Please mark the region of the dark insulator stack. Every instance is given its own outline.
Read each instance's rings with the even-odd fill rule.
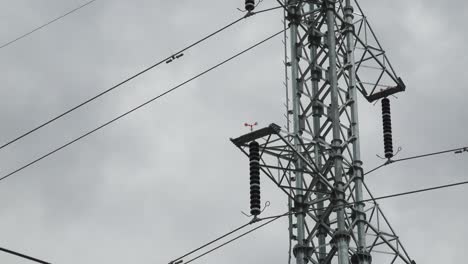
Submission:
[[[260,205],[261,203],[260,188],[260,160],[259,145],[256,141],[252,141],[249,145],[250,170],[250,207],[251,211],[250,212],[252,216],[257,216],[261,213],[261,209]]]
[[[246,0],[245,3],[245,8],[248,12],[252,12],[255,8],[255,0]]]
[[[382,106],[382,113],[383,127],[384,145],[385,158],[390,159],[393,157],[393,146],[392,133],[391,114],[390,101],[387,97],[381,100]]]

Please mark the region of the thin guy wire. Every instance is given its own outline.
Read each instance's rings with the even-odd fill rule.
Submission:
[[[190,263],[196,260],[213,252],[214,251],[219,249],[251,233],[273,222],[286,215],[287,214],[283,214],[283,215],[278,216],[265,223],[242,234],[218,246],[194,258],[186,262],[183,263],[187,264]]]
[[[413,156],[410,157],[393,160],[388,161],[365,173],[364,175],[370,174],[371,173],[381,168],[391,164],[403,161],[407,161],[408,160],[424,158],[430,156],[439,155],[447,153],[454,152],[462,150],[467,150],[468,148],[468,147],[461,147],[459,148],[453,149],[430,153]]]
[[[74,139],[63,145],[32,161],[9,173],[1,177],[0,180],[1,181],[25,169],[38,162],[59,151],[88,136],[118,120],[143,107],[164,96],[191,82],[196,79],[219,67],[236,58],[253,49],[277,36],[285,30],[280,30],[282,31],[276,33],[248,48],[223,61],[200,73],[172,88],[147,101],[128,111],[107,122],[92,130]]]
[[[79,6],[60,16],[26,33],[0,46],[0,49],[4,48],[28,36],[34,33],[35,32],[40,30],[45,27],[79,10],[98,0],[91,0]]]
[[[47,262],[30,256],[20,253],[7,249],[3,248],[0,247],[0,251],[2,251],[19,257],[33,261],[38,263],[45,264],[52,264],[49,262]]]
[[[274,10],[281,7],[275,7],[248,14],[238,19],[219,29],[199,40],[193,43],[177,52],[150,66],[115,85],[88,99],[81,103],[58,115],[54,117],[32,129],[9,141],[0,146],[0,150],[18,141],[27,136],[52,123],[95,100],[112,91],[149,71],[160,65],[164,63],[170,59],[198,45],[212,37],[242,21],[244,19],[252,16],[258,14]]]

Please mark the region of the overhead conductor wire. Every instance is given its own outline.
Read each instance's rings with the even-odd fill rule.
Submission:
[[[458,148],[446,150],[435,152],[424,154],[409,157],[400,159],[390,160],[374,168],[365,173],[364,175],[367,175],[380,169],[381,168],[398,162],[411,160],[415,159],[419,159],[431,156],[439,155],[449,153],[454,153],[459,154],[463,152],[468,152],[468,147],[462,147]]]
[[[145,106],[168,94],[193,81],[234,59],[255,48],[279,35],[283,33],[284,29],[276,33],[240,52],[202,72],[181,83],[141,104],[122,114],[109,121],[86,133],[53,150],[42,156],[1,177],[0,176],[0,181],[4,180],[9,177],[27,168],[36,163],[61,150],[84,138],[109,125],[124,117]]]
[[[169,264],[176,264],[185,263],[186,264],[194,261],[221,248],[259,229],[277,220],[282,217],[289,215],[290,212],[279,215],[262,218],[257,218],[253,220],[248,223],[241,226],[207,243],[179,257],[169,262]],[[188,261],[184,262],[182,259],[214,243],[219,241],[224,238],[241,230],[252,224],[264,221],[269,220],[263,224],[256,227],[239,235],[204,253],[195,257]]]
[[[6,43],[0,46],[0,49],[4,48],[38,31],[57,21],[89,5],[98,0],[91,0],[79,6],[60,16],[38,27],[37,27],[30,31]]]
[[[277,216],[266,222],[261,225],[258,226],[233,238],[234,239],[229,240],[214,248],[208,251],[193,258],[186,262],[184,263],[187,264],[196,261],[196,260],[213,252],[243,237],[273,222],[286,215],[287,214],[282,214],[284,215]]]
[[[31,261],[43,264],[52,264],[50,263],[45,261],[20,253],[4,248],[1,248],[0,246],[0,251],[2,251],[19,257],[30,260]]]
[[[468,181],[463,181],[461,182],[431,187],[410,191],[387,195],[378,197],[374,197],[361,201],[358,203],[367,202],[375,202],[380,200],[399,197],[414,194],[432,191],[442,189],[450,188],[463,185],[467,185]],[[262,218],[258,219],[256,222],[272,219],[272,220],[263,224],[232,239],[184,263],[186,264],[194,261],[242,237],[268,224],[273,221],[285,216],[289,216],[295,214],[295,212],[290,212],[280,215]],[[202,246],[174,260],[169,264],[179,264],[183,262],[182,259],[234,233],[243,229],[251,224],[252,222],[242,226]],[[468,147],[459,148],[431,153],[404,158],[396,160],[393,162],[415,159],[420,158],[452,152],[468,151]],[[353,202],[340,205],[343,206],[352,206],[358,202]],[[314,211],[327,210],[325,209],[317,209],[313,208],[308,211]],[[389,164],[383,164],[376,169],[384,166]],[[367,172],[369,173],[373,171]]]
[[[187,264],[195,261],[245,236],[285,216],[296,214],[296,212],[290,212],[279,215],[262,218],[260,218],[255,221],[245,224],[234,230],[194,250],[193,250],[186,254],[173,260],[168,264],[180,264],[182,263]],[[353,205],[357,203],[368,202],[392,198],[410,195],[420,193],[432,191],[441,189],[450,188],[462,185],[467,185],[468,181],[461,182],[443,185],[436,186],[427,188],[404,192],[387,195],[364,200],[363,201],[348,203],[339,206],[348,206]],[[184,258],[228,236],[246,227],[251,224],[263,221],[270,220],[266,222],[227,241],[212,249],[193,258],[186,262],[183,261],[183,257]],[[307,211],[320,211],[317,209],[310,209]],[[319,209],[324,210],[326,209]]]
[[[0,146],[0,150],[18,141],[27,136],[52,123],[95,100],[125,84],[149,71],[162,64],[166,62],[166,63],[183,56],[183,53],[227,29],[235,25],[241,21],[247,18],[252,16],[281,8],[281,6],[261,10],[256,12],[252,12],[235,20],[227,25],[219,29],[197,41],[191,44],[177,52],[163,59],[144,69],[133,75],[113,86],[90,98],[77,105],[54,117],[43,123],[7,142],[1,145]]]
[[[177,258],[170,262],[168,263],[171,264],[178,263],[179,261],[188,256],[210,245],[232,234],[239,231],[252,224],[252,222],[247,223],[221,236],[199,247]]]

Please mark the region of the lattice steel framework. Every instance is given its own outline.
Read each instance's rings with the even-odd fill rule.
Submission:
[[[290,0],[283,3],[285,8],[285,26],[289,26],[289,33],[284,36],[290,42],[286,52],[287,125],[283,128],[274,124],[232,140],[246,155],[249,142],[255,140],[260,143],[261,169],[290,199],[290,210],[295,214],[290,219],[290,239],[295,244],[293,252],[298,264],[310,262],[315,264],[330,263],[346,264],[351,263],[369,264],[373,263],[413,263],[376,201],[364,202],[365,198],[372,197],[364,181],[361,157],[357,101],[358,91],[370,102],[404,90],[406,86],[395,73],[365,16],[356,1],[346,0],[337,1],[323,0],[308,1]]]

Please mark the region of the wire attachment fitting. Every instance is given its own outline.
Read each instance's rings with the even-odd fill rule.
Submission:
[[[393,158],[388,158],[380,156],[381,155],[376,154],[377,157],[383,160],[386,160],[386,163],[383,164],[387,165],[390,164],[394,162],[392,159]],[[394,157],[395,157],[404,149],[401,146],[399,147],[398,148],[396,152],[393,156]]]
[[[250,217],[254,216],[254,219],[251,221],[256,221],[261,218],[256,217],[258,216],[256,215],[248,214],[242,211],[240,212],[245,216],[250,218]],[[271,205],[270,201],[266,201],[263,208],[260,212],[261,213],[262,213]]]
[[[258,0],[257,4],[256,2],[255,4],[255,0],[245,0],[245,7],[244,9],[236,8],[241,12],[247,12],[246,18],[254,13],[253,10],[264,0]]]
[[[458,150],[453,153],[457,154],[461,154],[465,152],[468,152],[468,147],[465,147],[465,148]]]
[[[180,57],[184,56],[184,53],[178,53],[180,54],[175,54],[171,56],[167,61],[166,59],[166,64],[168,64],[172,62],[177,59],[182,58]]]

